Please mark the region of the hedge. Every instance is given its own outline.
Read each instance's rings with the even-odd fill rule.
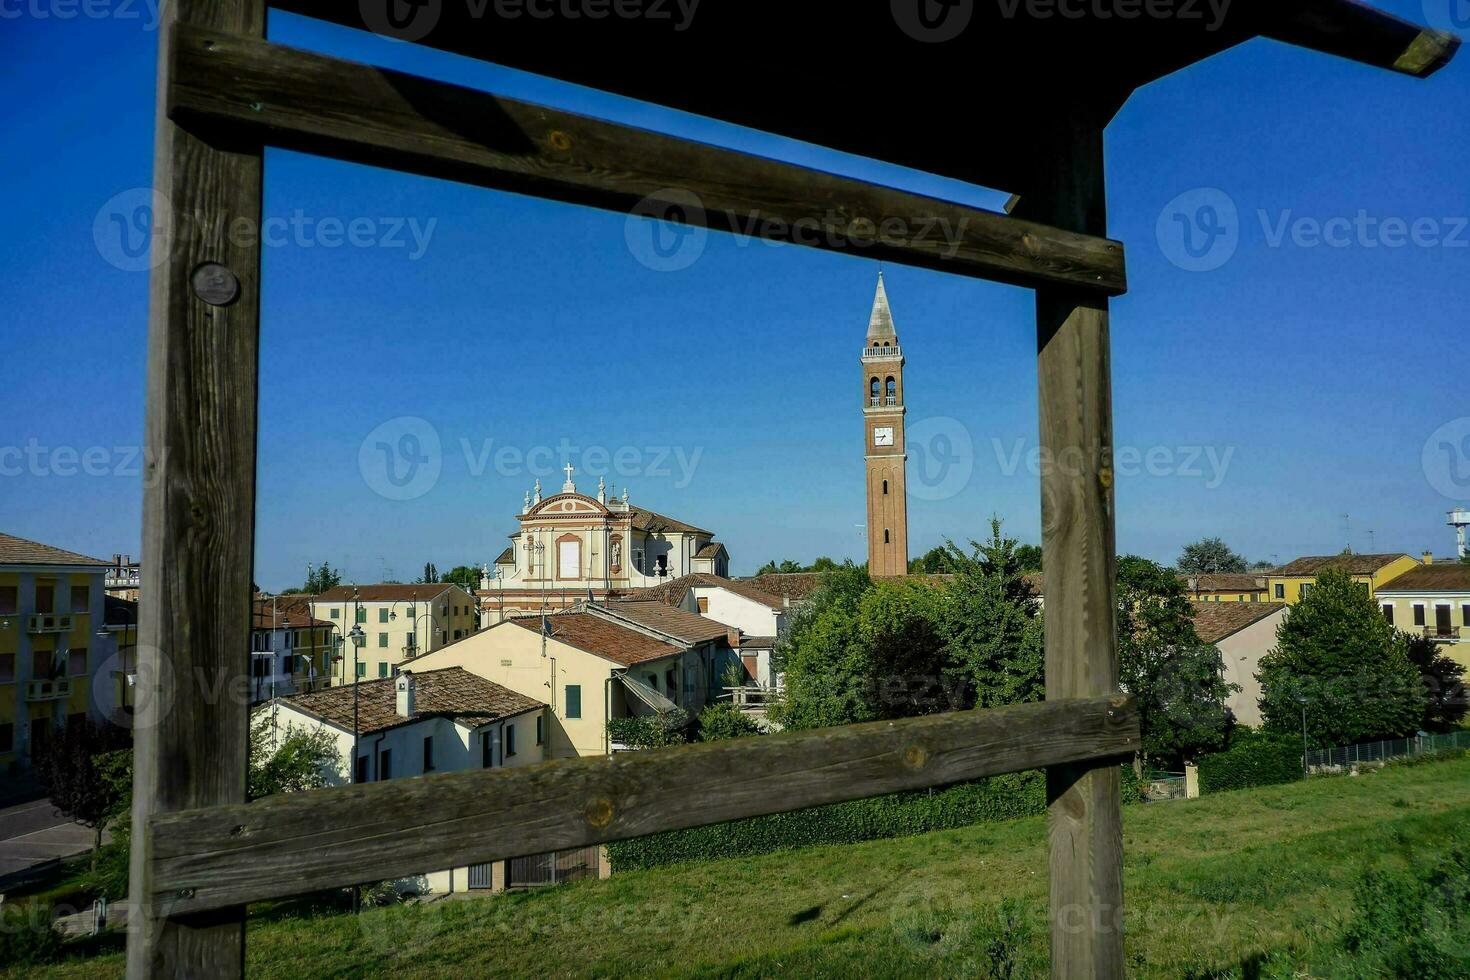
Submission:
[[[1198,760],[1199,781],[1201,794],[1297,781],[1303,777],[1301,743],[1256,736],[1240,740],[1228,750],[1204,756]]]

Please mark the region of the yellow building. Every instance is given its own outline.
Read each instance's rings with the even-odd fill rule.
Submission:
[[[105,628],[103,577],[109,562],[0,533],[0,772],[11,772],[27,765],[58,729],[72,719],[100,718],[102,712],[91,697],[91,674],[112,655],[112,638]]]
[[[340,658],[332,662],[331,685],[350,683],[355,669],[360,680],[392,677],[401,665],[475,633],[478,628],[478,612],[475,598],[463,588],[447,583],[340,586],[310,598],[311,616],[334,627],[332,642],[338,645]],[[354,659],[353,628],[361,630]]]
[[[1203,573],[1190,575],[1179,575],[1191,600],[1197,602],[1267,602],[1269,593],[1265,573]]]
[[[1270,601],[1296,604],[1315,584],[1317,577],[1329,569],[1343,571],[1354,581],[1365,585],[1370,595],[1399,576],[1421,565],[1420,561],[1407,554],[1386,554],[1364,555],[1345,553],[1339,555],[1301,557],[1278,569],[1265,573]]]
[[[1406,572],[1378,591],[1376,597],[1385,619],[1399,630],[1427,637],[1444,646],[1444,652],[1470,669],[1470,564],[1459,562],[1436,563],[1431,562]]]

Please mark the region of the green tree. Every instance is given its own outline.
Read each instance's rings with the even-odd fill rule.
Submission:
[[[708,706],[698,715],[699,740],[708,742],[759,735],[761,730],[752,719],[727,702],[720,702]]]
[[[954,571],[948,548],[944,546],[937,546],[927,551],[923,556],[910,560],[909,570],[911,574],[946,574]]]
[[[1277,647],[1261,659],[1258,675],[1263,689],[1260,702],[1267,729],[1284,733],[1301,732],[1304,707],[1308,740],[1314,747],[1323,748],[1412,735],[1424,719],[1427,697],[1419,673],[1409,658],[1403,638],[1383,618],[1366,589],[1338,569],[1325,571],[1299,603],[1290,607],[1277,632]]]
[[[459,586],[467,591],[472,591],[479,587],[480,577],[480,570],[472,566],[461,565],[454,568],[442,576],[441,581]]]
[[[124,747],[128,744],[128,732],[113,726],[83,720],[69,723],[51,737],[44,750],[37,753],[33,761],[34,774],[55,808],[76,823],[93,830],[92,868],[95,869],[102,844],[103,829],[114,814],[119,802],[116,785],[108,778],[100,761],[101,756]],[[45,719],[32,724],[50,724]]]
[[[866,679],[871,673],[871,663],[859,641],[858,606],[872,584],[867,572],[849,562],[825,575],[811,599],[793,612],[791,624],[773,651],[773,669],[785,677],[785,699],[771,710],[771,716],[788,728],[809,729],[872,719],[878,717],[864,689]]]
[[[1421,729],[1431,732],[1447,732],[1459,727],[1467,712],[1466,690],[1464,684],[1465,667],[1444,653],[1441,645],[1421,634],[1401,634],[1400,638],[1408,658],[1418,672],[1425,689],[1426,707]]]
[[[429,584],[436,583],[440,581],[438,570],[434,563],[429,562],[425,564],[421,577],[417,580],[417,584]]]
[[[829,557],[825,556],[820,556],[805,570],[820,573],[834,570],[839,567],[837,563]]]
[[[1017,560],[1023,572],[1032,573],[1041,572],[1043,568],[1043,550],[1040,546],[1028,544],[1020,544],[1015,548]]]
[[[303,588],[299,590],[288,590],[288,593],[304,592],[310,594],[320,594],[340,585],[342,576],[340,570],[333,569],[328,562],[324,561],[314,567],[309,566],[309,572]]]
[[[1154,757],[1177,763],[1222,746],[1229,731],[1228,697],[1240,688],[1224,681],[1222,658],[1217,648],[1200,640],[1193,625],[1193,610],[1177,573],[1137,556],[1124,556],[1118,560],[1116,595],[1120,685],[1134,697],[1139,711],[1142,742],[1141,764]]]
[[[279,738],[272,738],[272,715],[269,707],[258,711],[251,721],[249,736],[249,767],[247,787],[248,798],[253,800],[276,794],[321,788],[327,785],[327,775],[341,764],[335,740],[325,728],[307,728],[291,724]]]
[[[949,660],[969,695],[954,707],[988,707],[1039,700],[1044,697],[1044,633],[1039,601],[1027,580],[1016,541],[1002,536],[1000,520],[992,518],[990,539],[986,543],[971,542],[972,552],[967,554],[952,542],[946,543],[947,563],[956,578],[946,586],[942,628]]]
[[[1186,545],[1176,565],[1179,572],[1185,574],[1238,573],[1247,572],[1246,560],[1231,550],[1220,537],[1211,537]]]

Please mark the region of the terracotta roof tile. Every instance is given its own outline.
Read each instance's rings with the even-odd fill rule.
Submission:
[[[1260,575],[1252,573],[1212,573],[1190,574],[1180,573],[1179,577],[1187,589],[1192,588],[1197,591],[1206,592],[1214,592],[1218,591],[1233,592],[1264,591],[1266,587],[1264,573]]]
[[[252,629],[328,627],[334,625],[328,621],[314,618],[311,614],[311,601],[315,597],[300,595],[278,597],[273,605],[270,599],[256,598],[253,604]]]
[[[459,667],[452,667],[433,671],[413,672],[415,683],[415,713],[408,718],[398,715],[395,678],[360,682],[357,686],[359,733],[370,734],[432,717],[448,718],[474,726],[544,707],[543,703],[517,693]],[[348,731],[352,730],[354,693],[353,685],[344,685],[315,692],[282,698],[282,702]]]
[[[1470,564],[1450,561],[1420,567],[1412,569],[1390,580],[1378,590],[1379,594],[1386,592],[1470,592]]]
[[[632,526],[648,533],[670,533],[712,534],[709,531],[657,513],[643,508],[630,506],[629,510]]]
[[[1195,629],[1202,642],[1210,644],[1216,643],[1274,613],[1286,608],[1284,603],[1228,602],[1192,603]]]
[[[818,572],[804,573],[768,573],[745,579],[738,580],[760,590],[778,597],[789,597],[793,602],[807,598],[817,591],[821,584],[822,574]]]
[[[552,638],[560,642],[603,657],[624,666],[631,666],[648,661],[679,655],[682,651],[679,647],[666,643],[630,627],[584,612],[552,614],[546,617],[552,629]],[[541,616],[512,618],[509,623],[533,632],[540,632]]]
[[[111,566],[111,561],[90,557],[19,537],[0,533],[0,565],[76,565]]]
[[[653,600],[621,600],[602,607],[606,612],[633,622],[639,625],[665,633],[686,644],[692,645],[728,636],[732,628],[726,625],[688,611],[680,607]]]
[[[407,601],[429,602],[455,586],[450,583],[418,583],[414,584],[387,584],[338,586],[314,597],[316,601],[329,602],[351,602],[355,591],[360,602]]]
[[[690,589],[696,586],[723,588],[733,593],[775,609],[783,609],[786,605],[782,598],[758,587],[749,580],[733,580],[709,573],[692,573],[659,585],[638,590],[629,598],[633,601],[656,600],[677,606],[683,603]]]
[[[1337,569],[1351,575],[1371,575],[1395,561],[1408,556],[1400,553],[1385,554],[1348,554],[1301,557],[1268,574],[1283,577],[1317,576],[1327,569]]]

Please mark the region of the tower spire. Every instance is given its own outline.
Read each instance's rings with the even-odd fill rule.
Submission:
[[[896,345],[897,337],[882,273],[880,268],[867,334],[868,347],[877,346],[873,341],[886,341]]]

